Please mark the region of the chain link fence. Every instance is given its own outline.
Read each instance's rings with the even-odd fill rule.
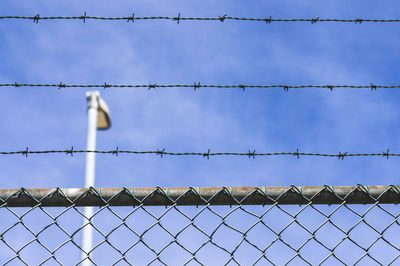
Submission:
[[[86,189],[38,189],[0,190],[0,264],[5,265],[72,265],[82,263],[81,235],[84,226],[93,226],[93,248],[86,253],[86,259],[97,265],[303,265],[354,265],[393,265],[400,264],[400,228],[398,220],[400,211],[397,205],[400,201],[400,190],[398,186],[358,186],[351,187],[284,187],[158,188]],[[81,225],[84,218],[83,206],[96,206],[93,217],[85,217],[85,224]]]

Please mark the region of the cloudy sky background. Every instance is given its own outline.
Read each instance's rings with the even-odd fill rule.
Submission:
[[[398,27],[397,23],[294,23],[210,22],[182,21],[179,25],[171,21],[136,21],[130,24],[123,21],[41,21],[1,20],[0,25],[0,83],[27,83],[132,84],[194,84],[286,84],[290,85],[313,84],[395,85],[399,83],[397,65],[400,56]],[[209,148],[215,152],[246,152],[251,149],[260,152],[294,152],[297,148],[302,152],[341,153],[366,153],[387,151],[400,152],[398,130],[400,94],[397,89],[382,89],[372,92],[368,89],[293,89],[286,93],[281,89],[248,89],[244,92],[238,89],[144,89],[113,88],[100,91],[112,113],[112,129],[97,134],[97,148],[101,150],[120,149],[206,152]],[[97,155],[96,187],[215,186],[357,185],[382,185],[397,184],[399,159],[395,158],[337,158],[291,157],[213,157],[209,160],[199,157],[181,157],[121,154],[117,157],[110,155]],[[287,1],[183,1],[149,0],[145,2],[122,0],[112,3],[102,0],[76,1],[16,1],[3,0],[0,15],[80,16],[86,11],[88,15],[103,16],[177,16],[210,17],[221,16],[291,18],[396,18],[400,4],[395,1],[378,2],[369,0],[345,1],[329,0]],[[86,145],[86,109],[85,88],[1,88],[0,147],[1,151],[63,149],[84,149]],[[84,187],[85,155],[49,154],[24,157],[20,155],[0,157],[0,187],[5,188],[20,188]]]
[[[351,23],[276,23],[272,24],[228,21],[222,23],[204,22],[140,21],[134,23],[98,21],[41,21],[37,25],[29,21],[4,20],[0,23],[2,60],[0,78],[2,82],[60,83],[165,84],[200,82],[204,84],[367,84],[397,84],[398,38],[395,34],[398,24],[366,23],[359,25]],[[244,93],[238,89],[158,89],[149,91],[145,89],[112,88],[100,91],[111,109],[113,126],[110,130],[98,133],[98,149],[115,149],[153,150],[165,148],[169,151],[217,151],[246,152],[254,149],[260,152],[294,151],[335,153],[340,152],[381,152],[389,148],[394,152],[398,151],[397,124],[397,90],[384,88],[372,93],[367,89],[338,89],[332,92],[326,89],[302,89],[285,92],[281,89],[249,89]],[[116,157],[101,154],[97,159],[96,185],[103,187],[140,186],[224,186],[295,185],[353,185],[359,183],[372,185],[396,183],[397,158],[347,158],[343,161],[330,158],[259,157],[254,160],[244,158],[194,158],[123,155]],[[144,4],[121,1],[112,5],[105,1],[59,1],[56,5],[40,0],[3,3],[2,15],[79,15],[124,16],[134,13],[138,16],[164,15],[169,16],[214,16],[227,14],[231,16],[288,18],[297,17],[354,18],[395,18],[395,3],[378,6],[374,1],[351,2],[319,1],[275,1],[253,3],[222,1],[196,1],[190,2],[148,1]],[[83,89],[19,88],[2,88],[1,150],[48,149],[85,148],[86,126],[86,102]],[[84,155],[69,156],[59,155],[3,156],[1,162],[1,187],[83,187]]]

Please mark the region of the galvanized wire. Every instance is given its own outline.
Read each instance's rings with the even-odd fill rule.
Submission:
[[[376,90],[378,88],[400,88],[400,85],[378,85],[371,83],[368,85],[297,85],[275,84],[268,85],[266,84],[260,85],[240,84],[222,85],[202,84],[199,82],[195,82],[192,84],[161,84],[151,83],[146,85],[144,84],[111,84],[107,83],[101,84],[68,84],[61,82],[57,84],[46,84],[20,83],[14,82],[16,83],[1,83],[0,87],[52,87],[60,89],[65,88],[105,88],[103,89],[112,88],[145,88],[149,89],[164,88],[192,88],[195,90],[201,88],[238,88],[244,91],[248,88],[280,88],[286,91],[290,89],[315,88],[324,88],[332,90],[336,88],[343,88],[366,89]]]
[[[64,265],[78,264],[82,262],[77,255],[82,251],[79,236],[84,226],[92,226],[95,232],[94,245],[85,258],[96,265],[115,265],[121,262],[131,265],[148,265],[155,263],[166,265],[215,265],[234,264],[241,265],[270,264],[274,265],[295,264],[367,264],[392,265],[399,262],[400,253],[399,232],[399,209],[393,205],[400,202],[399,186],[368,186],[358,185],[353,187],[324,186],[320,187],[259,187],[233,188],[229,187],[215,188],[181,188],[59,189],[38,189],[0,190],[0,263],[33,265],[49,263]],[[99,206],[92,217],[85,217],[80,206]],[[82,226],[81,221],[83,217],[86,223]],[[64,206],[50,208],[44,206]]]
[[[84,14],[80,16],[45,16],[41,17],[39,13],[34,16],[0,16],[0,20],[10,19],[27,20],[31,20],[35,23],[37,23],[41,20],[80,20],[84,22],[88,20],[122,21],[133,22],[140,20],[168,20],[176,22],[178,24],[182,21],[209,21],[224,22],[229,20],[234,21],[262,22],[269,24],[273,22],[307,22],[314,24],[321,22],[334,22],[351,23],[360,24],[364,22],[385,23],[396,23],[400,22],[400,19],[372,19],[360,18],[348,19],[326,18],[314,17],[316,18],[272,18],[272,16],[268,16],[263,18],[245,17],[234,17],[226,15],[214,17],[182,17],[180,13],[176,16],[171,17],[167,16],[148,16],[136,17],[134,13],[130,16],[115,17],[95,16],[88,16],[85,11]]]
[[[198,156],[208,158],[215,156],[243,156],[251,158],[266,156],[294,156],[298,158],[301,156],[328,157],[338,158],[343,160],[346,157],[384,157],[388,159],[391,157],[399,157],[400,153],[390,153],[388,148],[386,151],[374,153],[350,153],[346,152],[330,153],[316,153],[300,152],[297,148],[295,152],[269,152],[259,153],[255,150],[246,152],[212,152],[209,148],[207,152],[169,152],[164,149],[150,150],[146,151],[130,150],[121,150],[117,147],[113,150],[75,150],[73,146],[71,149],[59,150],[31,150],[28,148],[18,151],[0,151],[0,155],[10,155],[21,154],[26,157],[30,154],[54,154],[61,153],[72,156],[78,153],[86,153],[109,154],[118,156],[120,154],[131,154],[140,155],[151,154],[158,155],[162,158],[164,155],[177,156]]]

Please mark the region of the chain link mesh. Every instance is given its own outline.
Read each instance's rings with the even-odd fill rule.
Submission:
[[[306,265],[336,265],[341,264],[384,265],[400,263],[400,228],[398,220],[400,211],[396,204],[400,201],[399,189],[395,186],[381,187],[358,186],[345,189],[338,187],[301,188],[292,186],[285,188],[217,188],[147,189],[145,193],[139,189],[108,189],[0,190],[0,264],[5,265],[72,265],[81,263],[81,234],[84,226],[92,226],[94,230],[93,246],[87,257],[95,265]],[[83,206],[97,206],[92,217],[87,217],[83,226]]]

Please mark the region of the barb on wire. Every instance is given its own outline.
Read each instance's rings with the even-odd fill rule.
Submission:
[[[149,84],[148,86],[148,90],[151,90],[153,87],[153,89],[157,88],[157,84]]]
[[[297,147],[296,152],[293,153],[293,156],[296,156],[298,160],[299,158],[300,160],[300,154],[298,149]]]
[[[377,85],[373,83],[366,85],[314,85],[310,84],[300,85],[274,84],[261,84],[257,85],[243,84],[224,84],[220,85],[214,84],[200,84],[200,82],[195,82],[192,84],[153,84],[151,83],[147,85],[143,84],[109,84],[106,82],[103,84],[67,84],[62,82],[58,83],[19,83],[15,82],[13,83],[0,83],[0,87],[52,87],[60,89],[61,88],[131,88],[146,88],[150,89],[161,88],[192,88],[196,90],[200,88],[238,88],[244,91],[248,88],[280,88],[287,92],[290,89],[316,88],[321,89],[328,89],[332,91],[336,88],[359,89],[371,89],[371,91],[375,91],[379,88],[400,88],[400,85]]]
[[[203,153],[202,155],[203,157],[207,157],[208,161],[210,157],[210,149],[208,149],[207,153]]]
[[[133,12],[132,16],[127,18],[127,19],[128,24],[131,20],[134,24],[135,15]]]
[[[64,88],[67,86],[61,82],[60,82],[58,86],[58,89]]]
[[[389,150],[388,148],[386,152],[382,152],[382,156],[387,158],[388,159],[389,159],[390,153],[389,154]]]
[[[8,155],[21,154],[26,157],[30,154],[48,154],[63,153],[71,156],[77,153],[92,153],[118,155],[123,153],[128,154],[151,154],[160,155],[161,159],[164,155],[179,156],[197,156],[204,157],[208,159],[213,156],[243,156],[251,158],[266,156],[293,156],[299,158],[302,156],[329,157],[337,158],[342,160],[346,157],[386,157],[388,160],[390,156],[400,157],[400,153],[390,153],[388,148],[386,152],[372,153],[350,153],[346,152],[330,153],[317,153],[299,152],[299,148],[294,152],[272,152],[256,153],[256,150],[244,152],[211,152],[211,148],[206,151],[208,152],[168,152],[165,148],[161,149],[144,151],[132,150],[120,150],[118,147],[113,150],[75,150],[73,146],[69,149],[61,150],[31,150],[28,148],[18,151],[0,151],[0,155]]]
[[[81,18],[83,21],[83,23],[86,23],[87,14],[85,10],[83,17],[82,15]]]
[[[251,158],[255,159],[256,151],[257,150],[253,150],[253,151],[252,153],[249,149],[248,155],[250,159]]]
[[[38,24],[39,20],[41,19],[39,14],[38,14],[33,17],[32,18],[34,23]]]
[[[0,16],[0,19],[4,19],[33,20],[34,23],[38,23],[41,20],[82,20],[84,23],[87,20],[103,20],[110,21],[115,20],[130,21],[134,22],[134,20],[168,20],[175,21],[178,23],[183,20],[194,21],[218,21],[223,22],[227,20],[236,21],[263,22],[269,24],[272,22],[311,22],[312,25],[321,22],[339,22],[360,24],[364,22],[379,22],[377,23],[387,22],[391,23],[396,22],[400,22],[400,19],[366,19],[357,17],[353,19],[349,18],[345,19],[331,18],[322,18],[318,17],[310,18],[273,18],[270,16],[266,18],[244,17],[233,17],[226,14],[222,16],[210,17],[181,17],[180,12],[177,17],[161,16],[152,16],[134,17],[134,14],[131,16],[114,17],[108,16],[88,16],[85,11],[83,16],[44,16],[42,17],[38,14],[34,16]]]
[[[159,157],[162,158],[163,158],[163,154],[165,153],[165,149],[164,147],[161,151],[158,149],[157,148],[156,154],[161,156]]]
[[[358,18],[356,18],[354,22],[357,24],[357,23],[360,24],[364,21],[364,19]]]
[[[313,24],[317,23],[320,18],[321,17],[319,17],[311,19],[311,24]]]
[[[180,13],[178,13],[178,16],[174,18],[173,19],[178,22],[177,23],[178,25],[180,22]]]
[[[104,88],[104,89],[112,87],[112,86],[108,84],[105,82],[103,86]]]
[[[23,156],[28,157],[29,150],[27,146],[26,149],[26,150],[20,152]]]
[[[200,82],[196,83],[195,81],[193,87],[195,92],[196,90],[196,89],[200,88]]]
[[[222,16],[218,16],[218,19],[222,22],[226,21],[224,20],[227,19],[227,14],[226,14]]]
[[[339,159],[345,160],[344,159],[347,155],[348,157],[348,153],[346,152],[343,153],[343,154],[340,152],[339,151],[338,158]]]

